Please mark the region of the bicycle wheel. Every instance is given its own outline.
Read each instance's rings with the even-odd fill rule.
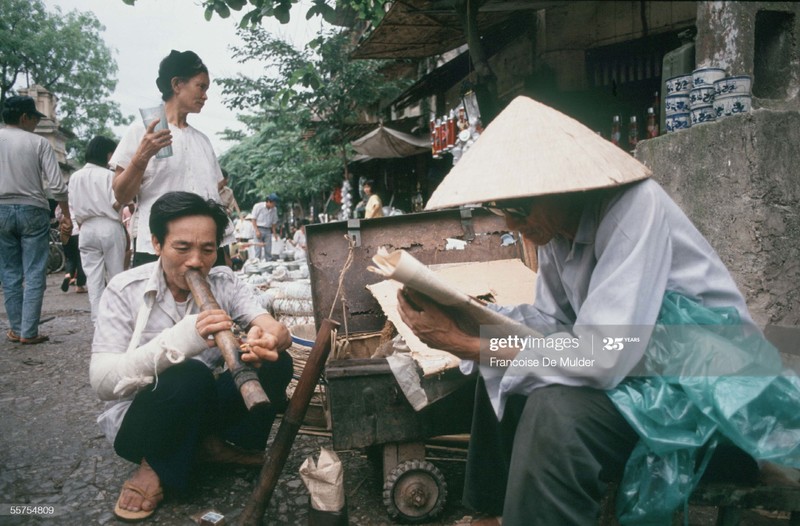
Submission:
[[[49,252],[47,264],[48,273],[54,273],[63,270],[65,263],[65,257],[63,249],[60,245],[53,243],[49,244]]]

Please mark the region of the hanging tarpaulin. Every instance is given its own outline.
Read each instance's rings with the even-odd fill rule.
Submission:
[[[375,158],[393,158],[406,157],[430,151],[430,138],[421,138],[380,125],[378,128],[351,143],[356,152]]]

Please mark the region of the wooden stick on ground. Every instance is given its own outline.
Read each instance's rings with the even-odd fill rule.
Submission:
[[[233,377],[234,381],[242,396],[248,410],[252,410],[254,407],[269,404],[269,400],[260,383],[256,372],[253,368],[243,363],[240,359],[239,341],[230,330],[217,332],[214,336],[215,341]],[[185,278],[195,300],[202,311],[217,309],[221,308],[212,294],[210,286],[201,273],[196,270],[188,270],[185,274]]]
[[[260,474],[258,483],[237,523],[241,526],[260,526],[270,499],[289,454],[294,440],[302,424],[305,414],[330,352],[332,343],[331,332],[340,325],[331,319],[325,319],[322,323],[309,357],[271,447],[269,448],[265,462]]]

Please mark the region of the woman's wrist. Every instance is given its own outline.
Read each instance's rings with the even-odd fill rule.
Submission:
[[[143,157],[140,153],[136,153],[131,160],[131,165],[141,171],[145,170],[150,159],[143,159]]]

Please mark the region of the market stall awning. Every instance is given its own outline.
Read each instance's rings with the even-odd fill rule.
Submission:
[[[434,94],[438,91],[444,92],[466,77],[473,70],[469,51],[463,51],[459,55],[423,76],[407,89],[391,103],[399,109],[414,104],[422,98]],[[526,31],[529,31],[529,19],[524,17],[512,17],[493,29],[493,33],[483,38],[485,52],[488,57],[492,56]]]
[[[375,158],[391,158],[406,157],[422,153],[429,152],[431,147],[429,138],[421,138],[380,125],[378,128],[351,143],[356,152]]]
[[[440,54],[456,48],[466,43],[466,38],[458,15],[450,2],[443,2],[439,0],[396,0],[380,23],[352,54],[352,58],[363,59],[386,58],[422,58]],[[562,2],[529,0],[488,0],[480,9],[477,22],[480,34],[514,16],[514,12],[542,9],[566,3]]]

